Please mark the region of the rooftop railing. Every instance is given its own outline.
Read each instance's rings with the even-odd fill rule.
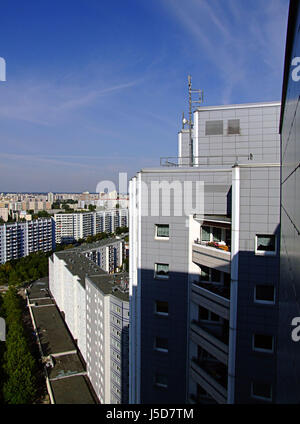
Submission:
[[[192,162],[192,166],[190,163],[190,157],[187,156],[183,157],[160,157],[160,166],[171,167],[198,167],[214,165],[226,165],[230,166],[241,163],[247,161],[251,161],[255,158],[251,152],[249,155],[221,155],[199,156],[194,156]]]

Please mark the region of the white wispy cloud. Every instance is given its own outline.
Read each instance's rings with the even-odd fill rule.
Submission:
[[[27,80],[15,81],[8,81],[5,86],[1,87],[0,117],[5,118],[30,122],[41,125],[51,125],[62,120],[72,112],[91,106],[98,101],[101,97],[116,94],[123,90],[131,88],[141,83],[141,79],[137,79],[118,84],[113,84],[109,82],[97,81],[89,81],[86,85],[78,84],[73,79],[72,85],[69,82],[65,85],[54,80],[52,82],[40,80],[40,81]]]
[[[288,8],[288,0],[270,0],[260,3],[256,0],[251,0],[246,2],[239,0],[190,0],[184,4],[179,0],[163,0],[166,13],[172,14],[179,23],[189,37],[185,43],[195,55],[202,56],[204,62],[209,62],[217,71],[224,82],[222,91],[220,96],[223,103],[230,103],[234,89],[239,88],[248,92],[254,89],[251,85],[257,82],[253,76],[253,69],[256,65],[258,71],[256,77],[260,74],[262,81],[277,77],[276,84],[282,79],[282,69]],[[198,50],[194,47],[198,46]]]

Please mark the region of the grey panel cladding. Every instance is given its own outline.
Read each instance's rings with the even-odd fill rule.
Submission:
[[[292,59],[300,56],[300,35],[299,31],[300,21],[300,13],[299,2],[291,2],[291,17],[289,21],[287,45],[287,65],[287,73],[283,76],[287,84],[284,94],[285,102],[282,106],[281,159],[282,163],[281,188],[282,197],[281,202],[281,252],[280,275],[279,310],[279,334],[278,365],[277,370],[280,383],[278,390],[278,401],[282,403],[299,403],[300,399],[299,392],[300,358],[300,342],[292,341],[291,332],[293,328],[291,324],[294,317],[300,317],[300,195],[300,170],[298,166],[300,162],[300,107],[299,102],[300,91],[299,82],[293,81],[291,73],[295,67],[291,66]]]
[[[280,105],[272,104],[265,106],[258,104],[256,105],[242,106],[237,105],[231,108],[218,109],[200,108],[195,117],[198,121],[196,126],[198,132],[195,136],[194,143],[198,146],[194,149],[198,152],[198,156],[222,156],[224,160],[228,156],[245,156],[245,159],[251,152],[255,160],[270,162],[279,162],[280,158],[279,116],[280,112]],[[207,130],[208,123],[214,121],[223,121],[224,125],[223,131],[216,135],[211,135]]]
[[[200,191],[204,186],[204,213],[211,214],[227,214],[230,207],[231,173],[231,168],[222,172],[211,172],[203,170],[196,172],[189,172],[188,169],[184,172],[168,172],[142,173],[143,190],[142,193],[142,216],[171,216],[176,217],[187,216],[194,213],[201,213],[203,206],[202,200],[200,210],[197,209],[197,199],[200,199]],[[158,191],[152,190],[153,184],[160,184]],[[170,209],[162,209],[166,204],[170,205]],[[204,185],[201,185],[202,181]]]
[[[179,157],[182,159],[179,159],[179,165],[184,165],[188,166],[189,164],[190,147],[189,144],[190,143],[189,136],[189,131],[187,130],[183,130],[179,133],[178,137],[179,141]]]
[[[261,334],[274,336],[276,347],[277,339],[278,313],[277,305],[264,305],[255,303],[254,292],[257,284],[274,286],[277,294],[279,289],[279,280],[280,212],[280,185],[279,181],[280,167],[266,167],[259,168],[241,168],[240,173],[240,213],[239,262],[237,314],[238,335],[236,353],[236,367],[237,373],[235,391],[236,395],[235,403],[256,403],[255,399],[251,398],[251,383],[256,382],[272,384],[274,398],[276,385],[276,354],[263,354],[252,350],[252,339],[254,334]],[[256,234],[276,234],[276,255],[255,255],[255,240]]]

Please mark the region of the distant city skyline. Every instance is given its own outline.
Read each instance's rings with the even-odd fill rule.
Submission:
[[[183,5],[180,0],[160,0],[149,2],[134,0],[99,3],[95,0],[66,2],[31,0],[25,3],[21,1],[1,4],[0,29],[0,56],[6,60],[6,81],[0,82],[0,138],[1,142],[0,165],[0,192],[95,192],[98,181],[110,179],[117,184],[119,172],[127,172],[129,180],[140,168],[159,165],[159,156],[176,156],[176,138],[181,126],[182,110],[187,114],[187,75],[192,74],[193,87],[204,89],[204,105],[233,104],[264,101],[279,101],[281,96],[288,4],[288,0],[251,1],[231,0],[200,1],[189,0]]]

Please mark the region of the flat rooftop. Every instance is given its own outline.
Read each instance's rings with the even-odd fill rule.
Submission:
[[[129,292],[122,291],[125,287],[129,287],[129,273],[115,273],[117,274],[93,275],[87,277],[89,281],[105,295],[112,295],[120,299],[120,300],[129,302]]]
[[[77,247],[73,249],[69,249],[71,250],[75,250],[80,252],[84,252],[89,251],[96,250],[100,247],[101,247],[112,244],[118,242],[122,241],[122,238],[116,239],[118,238],[109,238],[101,240],[91,243],[84,243]]]
[[[27,291],[30,303],[35,305],[30,307],[36,324],[43,353],[43,356],[55,355],[60,354],[59,356],[52,356],[54,364],[54,368],[46,367],[55,403],[60,404],[92,404],[99,403],[86,374],[85,366],[77,352],[77,347],[62,318],[56,305],[50,296],[50,292],[45,291],[48,287],[48,279],[42,279],[31,284]]]
[[[82,254],[79,250],[75,249],[71,249],[60,252],[54,253],[58,258],[63,260],[66,264],[67,268],[73,275],[77,275],[79,277],[79,281],[82,286],[85,287],[85,278],[87,275],[100,274],[106,275],[107,273],[103,270],[96,264]]]
[[[76,347],[69,333],[57,308],[56,305],[51,305],[46,307],[32,307],[32,311],[36,324],[43,352],[45,356],[58,353],[72,351],[76,350]]]
[[[50,298],[50,295],[48,290],[49,288],[49,279],[50,278],[46,277],[42,278],[35,282],[31,284],[27,287],[27,292],[30,300],[45,298]]]
[[[90,391],[89,386],[87,380],[85,376],[74,376],[72,377],[49,381],[53,392],[54,399],[56,404],[95,404],[96,402]]]
[[[71,376],[75,374],[81,373],[85,373],[84,367],[77,354],[68,354],[66,355],[60,356],[53,358],[54,363],[54,367],[52,369],[51,367],[47,368],[48,375],[50,380],[62,378]]]

